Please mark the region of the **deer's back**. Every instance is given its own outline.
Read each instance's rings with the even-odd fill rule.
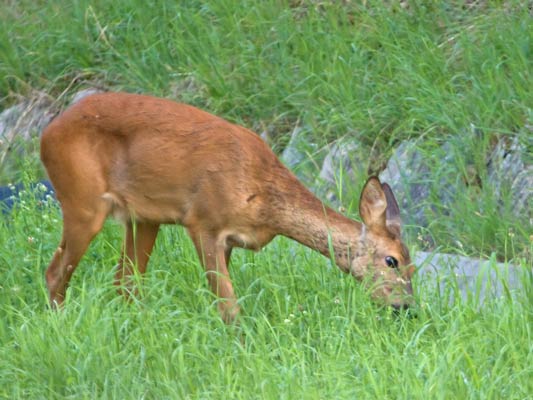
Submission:
[[[205,220],[210,226],[247,225],[269,218],[269,210],[300,184],[259,137],[250,131],[191,106],[153,97],[121,93],[107,93],[89,96],[67,110],[52,122],[43,134],[41,146],[42,159],[55,186],[63,186],[61,193],[75,190],[72,180],[82,181],[84,187],[94,185],[93,192],[112,201],[118,214],[133,214],[140,219],[197,226]]]

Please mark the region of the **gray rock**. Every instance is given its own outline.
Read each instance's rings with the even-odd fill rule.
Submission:
[[[103,91],[99,89],[93,88],[88,88],[80,90],[73,95],[71,100],[70,105],[72,105],[76,103],[86,97],[90,95],[99,93],[103,93]]]
[[[39,94],[39,95],[21,102],[3,111],[0,115],[0,139],[4,146],[8,146],[17,138],[28,140],[32,137],[38,136],[50,121],[58,113],[58,107],[50,97]]]
[[[359,146],[356,141],[349,141],[345,142],[337,142],[332,145],[324,160],[320,174],[320,178],[333,184],[337,182],[340,168],[342,169],[347,176],[352,175],[354,170],[360,167],[357,162],[354,162],[354,154],[356,154]]]
[[[193,74],[179,75],[176,80],[172,80],[169,84],[168,90],[171,98],[181,102],[190,103],[194,104],[199,102],[202,103],[209,97],[209,91],[206,85]]]
[[[506,193],[510,191],[514,214],[518,216],[523,216],[529,219],[529,223],[532,224],[533,216],[533,166],[526,158],[527,150],[519,141],[516,136],[509,141],[505,140],[500,140],[494,149],[487,162],[488,182],[492,186],[497,197],[501,199]]]
[[[39,94],[29,99],[26,99],[15,105],[3,111],[0,115],[0,148],[2,152],[6,152],[8,147],[17,139],[28,141],[33,137],[40,136],[43,130],[49,123],[59,112],[59,105],[54,99],[44,94]],[[101,92],[101,90],[93,88],[88,88],[79,91],[72,96],[72,105],[88,95]]]
[[[420,150],[417,149],[417,142],[413,140],[403,142],[394,152],[388,162],[386,169],[379,175],[381,182],[387,182],[391,187],[400,206],[402,221],[410,225],[427,226],[427,221],[425,211],[429,203],[431,172],[428,161]]]
[[[411,225],[428,226],[428,211],[435,211],[437,207],[439,215],[447,215],[451,206],[456,202],[457,193],[465,190],[469,187],[474,190],[481,190],[484,185],[489,185],[501,205],[505,197],[510,193],[513,213],[518,216],[523,216],[530,225],[533,220],[533,165],[527,161],[527,150],[516,137],[510,140],[501,140],[488,157],[486,163],[487,179],[481,180],[483,165],[476,167],[468,152],[470,137],[455,137],[453,142],[448,142],[429,151],[421,151],[414,140],[403,142],[394,152],[389,160],[386,168],[380,175],[381,180],[390,184],[399,202],[403,221]],[[465,170],[460,169],[461,164]]]
[[[365,179],[367,172],[369,160],[368,154],[364,154],[357,140],[353,139],[351,140],[342,140],[335,143],[331,146],[323,162],[319,177],[319,182],[315,185],[319,187],[318,193],[330,202],[339,205],[338,193],[340,189],[344,192],[353,188],[354,184],[361,182]]]
[[[513,203],[513,212],[518,216],[523,216],[529,219],[529,225],[533,226],[533,165],[528,165],[516,176],[511,186],[512,199]]]
[[[303,150],[306,145],[306,141],[302,133],[302,127],[296,126],[291,133],[290,139],[281,156],[281,160],[291,169],[295,168],[299,164],[303,162],[305,158],[305,151]]]
[[[39,94],[32,98],[23,101],[3,111],[0,115],[0,166],[5,166],[12,155],[19,158],[22,149],[21,144],[35,137],[39,136],[44,128],[58,112],[58,108],[51,98],[43,94]]]
[[[532,271],[523,266],[496,262],[492,260],[480,260],[457,255],[423,252],[416,252],[413,262],[417,267],[417,281],[423,298],[429,298],[439,296],[453,302],[460,298],[464,301],[472,298],[479,306],[491,299],[495,299],[507,296],[515,297],[520,296],[527,296],[532,286]]]
[[[317,173],[313,157],[317,149],[317,145],[308,139],[305,129],[297,125],[292,132],[289,142],[282,153],[280,158],[285,165],[289,167],[304,184],[308,187],[312,184]]]

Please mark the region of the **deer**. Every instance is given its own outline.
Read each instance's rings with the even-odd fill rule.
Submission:
[[[361,222],[347,218],[326,205],[301,183],[257,134],[243,127],[189,105],[146,95],[117,92],[107,92],[87,96],[61,113],[43,131],[40,144],[40,156],[61,207],[63,227],[61,240],[45,273],[50,305],[54,310],[62,306],[70,279],[90,243],[111,215],[125,226],[125,235],[114,282],[125,297],[130,298],[134,289],[134,274],[144,275],[161,224],[179,224],[185,228],[193,243],[205,271],[209,287],[216,296],[218,310],[223,322],[233,324],[241,313],[228,269],[233,248],[242,248],[258,251],[280,234],[329,257],[339,269],[360,281],[371,282],[370,298],[396,309],[408,308],[413,302],[411,279],[415,269],[411,262],[408,249],[401,239],[401,222],[398,204],[389,185],[372,176],[365,183],[360,196],[359,211]]]

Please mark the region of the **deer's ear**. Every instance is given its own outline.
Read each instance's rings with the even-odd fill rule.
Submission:
[[[377,177],[370,177],[365,184],[360,197],[359,210],[360,215],[365,225],[374,230],[381,230],[386,228],[386,220],[387,200],[381,184]]]
[[[386,224],[388,229],[398,236],[402,235],[401,234],[401,226],[400,211],[399,207],[392,190],[387,183],[382,183],[382,187],[384,192],[387,204],[386,213]]]

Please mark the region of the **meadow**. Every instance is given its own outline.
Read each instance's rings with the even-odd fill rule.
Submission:
[[[526,399],[533,397],[533,289],[531,283],[533,240],[530,217],[513,214],[513,204],[492,197],[484,161],[495,141],[516,138],[532,153],[531,128],[533,124],[531,11],[525,1],[436,2],[264,1],[161,1],[149,3],[137,0],[52,2],[6,0],[0,12],[0,104],[3,109],[36,92],[45,92],[65,105],[73,92],[88,86],[158,95],[188,102],[259,132],[268,131],[273,149],[280,154],[297,124],[318,148],[342,137],[357,137],[373,157],[368,173],[376,172],[401,140],[424,137],[428,151],[446,141],[464,151],[462,138],[474,127],[479,136],[465,147],[471,160],[458,170],[474,167],[481,184],[460,194],[455,207],[446,214],[434,213],[428,231],[438,250],[509,261],[524,268],[524,292],[480,303],[476,297],[450,301],[457,288],[452,280],[445,294],[432,292],[426,283],[415,278],[416,318],[409,313],[396,314],[371,302],[361,285],[337,270],[331,261],[287,239],[278,238],[260,253],[235,251],[231,262],[232,277],[243,311],[240,327],[223,325],[191,242],[181,227],[166,227],[161,231],[145,278],[139,278],[140,295],[129,304],[117,295],[112,282],[122,240],[121,226],[110,220],[77,268],[62,312],[49,311],[43,274],[61,235],[61,214],[56,204],[24,192],[17,207],[0,215],[0,399],[72,398],[265,399],[421,398]],[[7,164],[0,166],[0,182],[32,182],[42,177],[36,143],[18,144]],[[348,215],[357,219],[358,184],[346,207]],[[413,252],[424,246],[407,226],[405,240]],[[307,154],[314,165],[321,152]]]

